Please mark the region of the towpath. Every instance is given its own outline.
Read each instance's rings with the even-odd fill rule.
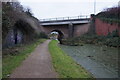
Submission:
[[[14,70],[12,74],[11,73],[10,78],[57,78],[57,74],[54,69],[52,65],[51,57],[49,52],[48,49],[48,45],[50,41],[51,40],[46,40],[45,42],[37,46],[37,47],[34,52],[31,53],[31,55],[29,55],[27,59],[25,59],[21,65],[22,66],[20,66]]]

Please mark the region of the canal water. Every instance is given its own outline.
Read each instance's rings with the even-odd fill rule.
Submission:
[[[60,45],[61,48],[70,56],[79,64],[87,70],[96,78],[118,78],[118,48],[113,48],[105,46],[101,46],[89,44],[85,44],[82,46],[72,46]]]

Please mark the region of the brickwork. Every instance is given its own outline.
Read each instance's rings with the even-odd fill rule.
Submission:
[[[62,32],[64,36],[64,38],[67,38],[69,36],[68,31],[68,25],[58,25],[54,26],[46,26],[42,27],[42,31],[46,33],[46,34],[50,34],[52,32],[50,31],[57,30],[58,30]]]
[[[116,24],[111,24],[104,22],[97,18],[95,21],[95,29],[97,30],[95,30],[98,36],[99,35],[104,35],[104,36],[108,35],[109,31],[111,33],[116,30],[118,30],[119,34],[120,37],[120,26],[119,26]]]
[[[74,25],[74,37],[80,36],[88,32],[90,25],[91,24],[82,24],[80,25]]]
[[[90,24],[79,24],[75,25],[71,24],[73,25],[61,25],[47,26],[43,26],[42,28],[43,32],[47,33],[45,34],[50,34],[50,32],[54,30],[58,30],[62,32],[64,36],[64,38],[72,37],[76,37],[81,35],[87,33],[90,26]]]

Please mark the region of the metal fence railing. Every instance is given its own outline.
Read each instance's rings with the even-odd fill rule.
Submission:
[[[85,19],[90,18],[90,15],[79,15],[81,16],[76,16],[68,17],[64,17],[52,18],[44,19],[40,19],[40,21],[53,21],[62,20],[66,20],[79,19]]]

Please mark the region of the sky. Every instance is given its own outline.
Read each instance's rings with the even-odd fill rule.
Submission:
[[[108,8],[115,6],[117,6],[119,1],[120,0],[18,0],[24,7],[28,7],[31,8],[32,12],[36,18],[37,17],[39,19],[53,18],[60,17],[76,16],[85,15],[89,15],[94,13],[94,2],[96,7],[95,10],[95,14],[96,14],[105,9]]]

